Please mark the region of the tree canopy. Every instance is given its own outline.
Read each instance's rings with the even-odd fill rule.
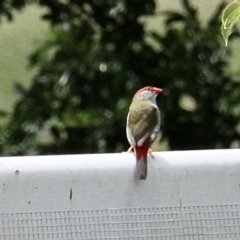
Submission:
[[[239,144],[240,138],[239,130],[240,106],[238,99],[240,92],[239,79],[235,79],[233,74],[228,71],[230,50],[225,48],[221,37],[220,20],[220,14],[225,4],[220,4],[207,23],[203,25],[199,19],[198,12],[187,0],[182,0],[182,10],[164,12],[163,32],[147,30],[141,17],[155,17],[155,4],[153,0],[138,1],[134,0],[102,1],[89,0],[85,1],[48,1],[40,0],[38,3],[48,8],[48,13],[42,17],[51,23],[52,32],[43,45],[38,47],[30,58],[31,65],[38,68],[38,72],[32,81],[30,88],[26,89],[19,84],[17,88],[21,97],[15,107],[0,142],[2,154],[7,155],[82,153],[95,152],[116,152],[124,150],[128,147],[125,130],[126,118],[131,99],[137,89],[146,85],[154,85],[164,89],[164,93],[158,98],[158,104],[162,113],[162,140],[167,142],[170,149],[195,149],[228,148],[234,143]],[[24,6],[27,1],[19,1],[17,8]],[[0,7],[4,10],[4,4],[8,1],[3,1]],[[231,37],[239,38],[238,32]]]

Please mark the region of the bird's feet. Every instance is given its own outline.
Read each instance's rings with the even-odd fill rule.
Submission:
[[[152,157],[151,158],[155,159],[154,155],[152,153],[153,151],[150,147],[148,150],[148,154]]]
[[[134,147],[130,146],[127,151],[129,153],[133,152],[133,148]]]
[[[124,150],[123,153],[133,153],[134,151],[134,149],[131,145],[126,152]]]

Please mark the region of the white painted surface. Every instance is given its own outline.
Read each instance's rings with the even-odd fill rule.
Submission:
[[[12,157],[0,158],[0,213],[39,211],[100,209],[138,207],[187,206],[193,206],[227,204],[235,204],[240,203],[240,150],[210,150],[206,151],[192,151],[158,152],[154,153],[155,159],[148,158],[148,176],[146,181],[138,181],[134,176],[135,162],[134,155],[130,153],[75,155],[56,156]],[[70,192],[72,188],[72,198],[70,201]]]

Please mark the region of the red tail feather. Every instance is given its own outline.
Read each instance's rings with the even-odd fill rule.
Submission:
[[[146,139],[142,146],[140,147],[136,145],[135,147],[135,151],[137,160],[141,160],[142,158],[146,158],[147,156],[148,150],[150,146],[150,139],[148,139],[150,138]]]
[[[146,179],[147,173],[147,158],[148,150],[150,146],[150,139],[148,138],[141,147],[140,147],[136,145],[135,147],[135,151],[137,162],[137,172],[139,179],[143,179],[142,180]]]

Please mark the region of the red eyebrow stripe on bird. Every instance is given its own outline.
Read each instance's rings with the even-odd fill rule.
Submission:
[[[140,89],[135,93],[140,93],[148,89],[151,90],[149,89],[155,88],[151,86],[147,86],[145,87]]]
[[[159,93],[163,91],[163,89],[151,86],[147,86],[137,91],[136,94],[138,94],[146,90],[153,91],[151,92]]]

